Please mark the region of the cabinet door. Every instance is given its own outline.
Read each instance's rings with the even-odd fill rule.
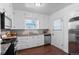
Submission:
[[[29,41],[29,46],[32,47],[36,47],[42,45],[44,45],[44,35],[39,35],[35,36],[30,36],[28,40],[29,40],[28,43]]]
[[[29,36],[27,41],[28,43],[27,42],[28,48],[36,47],[35,46],[35,41],[33,36]]]
[[[38,35],[37,38],[37,44],[38,46],[43,45],[44,45],[44,35]]]
[[[10,20],[6,18],[5,19],[5,29],[11,29],[12,25],[11,24],[11,20]]]
[[[3,12],[3,3],[0,3],[0,12]]]
[[[3,9],[5,13],[6,16],[8,16],[8,12],[10,11],[9,8],[9,4],[8,3],[4,3],[3,5]]]
[[[12,19],[13,19],[13,10],[12,3],[3,3],[2,5],[2,9],[5,13],[5,15]]]
[[[24,18],[24,13],[22,12],[16,12],[15,10],[14,15],[13,26],[12,25],[13,29],[25,29]]]
[[[19,50],[27,48],[27,44],[28,42],[27,41],[28,37],[27,36],[25,37],[18,37],[17,39],[18,41],[16,46],[17,50]]]

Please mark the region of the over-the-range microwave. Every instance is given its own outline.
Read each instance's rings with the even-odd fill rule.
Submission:
[[[0,13],[1,25],[1,29],[11,29],[12,25],[12,21],[9,17],[5,15],[5,12],[1,13]]]

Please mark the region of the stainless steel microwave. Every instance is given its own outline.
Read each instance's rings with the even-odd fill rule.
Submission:
[[[12,27],[12,21],[9,17],[5,15],[5,12],[4,12],[0,14],[1,24],[1,29],[11,29]]]

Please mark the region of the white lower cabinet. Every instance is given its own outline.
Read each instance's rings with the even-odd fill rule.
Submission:
[[[19,50],[29,48],[35,47],[39,46],[44,45],[44,35],[37,35],[35,36],[26,36],[18,37],[17,39],[18,41],[16,46],[17,50]]]
[[[18,41],[16,46],[17,50],[20,50],[25,48],[25,46],[28,47],[24,44],[27,43],[27,37],[18,37],[17,39]]]

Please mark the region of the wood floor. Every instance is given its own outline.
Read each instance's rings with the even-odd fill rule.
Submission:
[[[79,55],[79,44],[78,44],[75,42],[69,42],[69,53],[73,55]]]
[[[48,45],[44,45],[46,46],[42,46],[34,48],[27,49],[21,50],[16,52],[17,55],[66,55],[68,54],[59,49],[54,46]]]

